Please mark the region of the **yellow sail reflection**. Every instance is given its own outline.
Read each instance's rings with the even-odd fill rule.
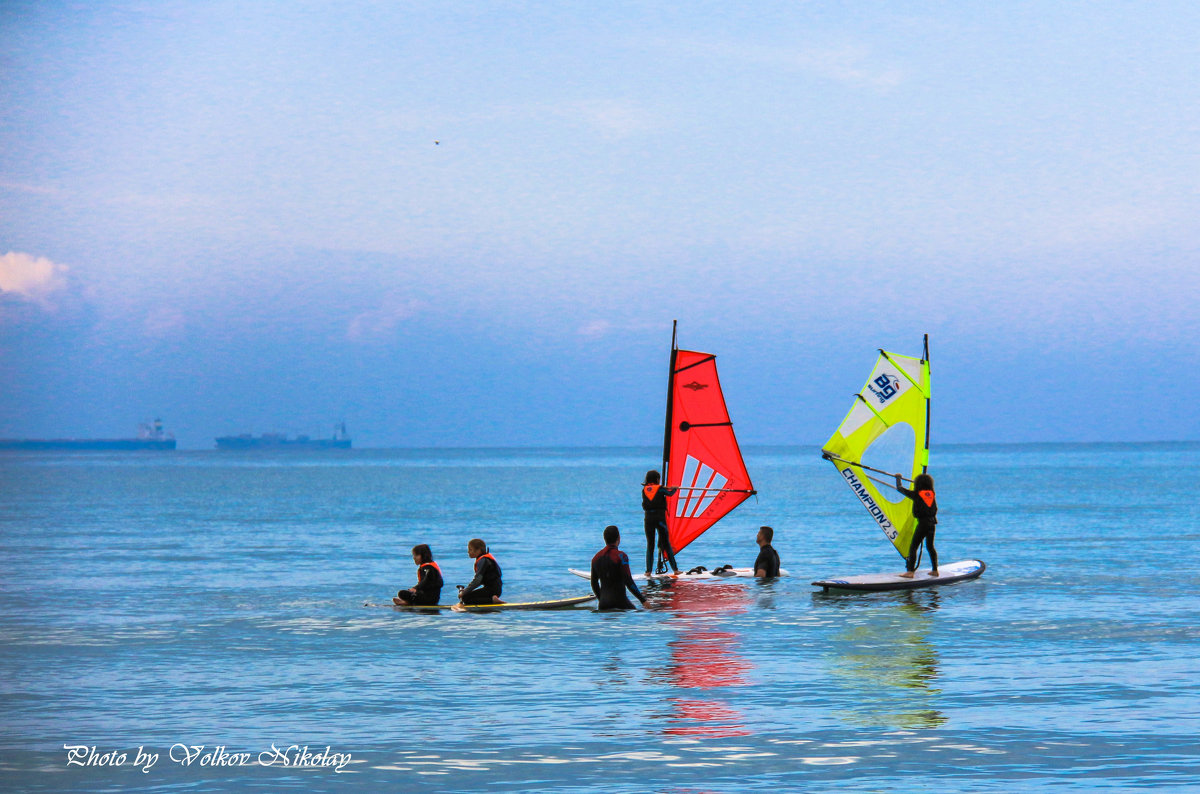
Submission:
[[[948,720],[935,706],[941,691],[935,686],[939,675],[937,650],[927,638],[933,622],[929,615],[939,607],[936,589],[921,592],[907,591],[894,594],[881,610],[878,594],[874,594],[869,609],[858,598],[853,605],[867,610],[854,616],[853,624],[833,638],[836,654],[831,657],[833,675],[857,695],[852,706],[840,715],[848,722],[862,726],[912,729],[940,727]]]

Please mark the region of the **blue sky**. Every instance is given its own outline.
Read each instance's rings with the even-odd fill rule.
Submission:
[[[681,345],[717,353],[731,412],[744,443],[820,444],[840,420],[880,346],[913,354],[930,333],[935,381],[934,442],[1200,439],[1192,376],[1200,367],[1200,266],[1200,8],[1190,3],[978,3],[536,4],[516,3],[2,3],[0,10],[0,365],[0,437],[129,435],[139,421],[160,415],[186,447],[206,448],[217,433],[279,430],[325,434],[343,418],[359,445],[657,444],[671,319],[679,319]]]

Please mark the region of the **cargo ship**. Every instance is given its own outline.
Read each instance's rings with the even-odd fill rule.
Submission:
[[[348,437],[344,421],[336,425],[333,438],[314,439],[307,435],[299,435],[292,437],[284,433],[267,433],[256,436],[245,434],[217,437],[215,441],[217,450],[241,451],[252,450],[309,450],[350,449],[353,441]]]
[[[163,451],[176,449],[176,441],[173,435],[164,431],[161,419],[155,418],[153,422],[139,424],[137,438],[99,439],[0,439],[0,449],[9,450],[57,450],[80,451]]]

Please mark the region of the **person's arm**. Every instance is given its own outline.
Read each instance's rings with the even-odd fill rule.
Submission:
[[[640,591],[632,577],[632,574],[629,565],[627,556],[622,554],[623,559],[622,564],[622,571],[626,587],[638,599],[640,603],[645,604],[646,599]]]
[[[470,582],[470,583],[458,593],[461,601],[462,596],[481,586],[483,578],[482,572],[483,570],[483,566],[477,566],[474,578]]]
[[[896,485],[895,486],[896,490],[908,498],[913,499],[917,496],[917,492],[903,487],[901,475],[897,474],[896,473],[895,478]]]
[[[599,578],[596,567],[596,563],[593,561],[591,568],[590,584],[593,592],[597,599],[601,594],[599,583]]]
[[[764,577],[768,574],[764,565],[764,552],[760,550],[760,553],[756,559],[754,566],[755,570],[753,574],[757,577]]]
[[[430,569],[426,567],[420,567],[418,574],[418,583],[412,588],[410,588],[411,592],[416,593],[423,593],[427,588],[427,581],[428,583]]]

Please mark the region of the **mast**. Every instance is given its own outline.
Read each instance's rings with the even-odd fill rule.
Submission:
[[[673,320],[671,348],[667,394],[662,468],[660,472],[660,483],[665,488],[667,481],[667,469],[670,457],[670,447],[672,432],[673,383],[675,375],[677,352],[676,338],[677,330],[677,320]]]
[[[926,396],[926,415],[925,438],[925,450],[924,461],[922,467],[922,472],[927,474],[930,444],[931,388],[931,382],[926,384],[929,392]],[[930,371],[929,356],[928,334],[924,334],[923,343],[923,358],[927,375]]]

